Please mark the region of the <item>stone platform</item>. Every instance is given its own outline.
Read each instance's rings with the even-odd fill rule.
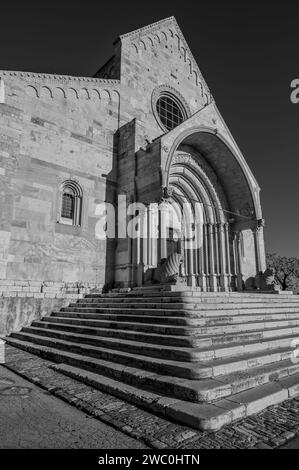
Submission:
[[[299,365],[294,358],[293,340],[299,339],[299,297],[288,294],[282,296],[266,293],[202,293],[191,288],[175,291],[156,288],[144,288],[125,293],[91,294],[39,321],[6,338],[9,344],[56,362],[57,371],[166,417],[198,429],[215,430],[237,419],[251,415],[271,405],[279,403],[299,393]]]

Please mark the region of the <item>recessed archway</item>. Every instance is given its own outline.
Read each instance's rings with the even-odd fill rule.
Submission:
[[[177,200],[198,201],[203,205],[204,218],[203,229],[203,243],[202,250],[189,250],[185,252],[185,269],[189,284],[201,286],[204,290],[218,291],[216,290],[243,289],[248,278],[248,274],[254,277],[260,270],[263,248],[263,238],[257,235],[255,229],[257,222],[261,217],[261,210],[259,198],[259,188],[245,161],[225,140],[222,136],[218,135],[211,129],[195,127],[184,131],[175,139],[169,152],[165,167],[166,179],[166,185],[170,192]]]
[[[230,211],[235,213],[235,217],[244,216],[254,219],[258,219],[262,218],[259,197],[259,188],[244,158],[237,154],[230,144],[220,134],[216,134],[215,130],[204,127],[192,127],[182,132],[174,141],[169,152],[165,167],[167,186],[170,174],[169,170],[176,152],[181,150],[194,155],[196,160],[196,155],[200,156],[214,172],[225,193]]]

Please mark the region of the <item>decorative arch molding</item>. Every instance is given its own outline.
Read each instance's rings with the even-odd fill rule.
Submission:
[[[249,168],[244,159],[240,157],[235,150],[217,130],[204,126],[194,126],[183,131],[175,138],[171,146],[165,163],[166,185],[168,185],[171,164],[176,151],[181,149],[186,144],[196,149],[213,168],[222,185],[227,196],[228,202],[230,205],[230,194],[235,188],[236,182],[230,178],[225,174],[225,170],[221,169],[219,165],[219,156],[225,158],[227,167],[232,168],[240,180],[238,184],[243,186],[243,207],[240,216],[245,215],[258,219],[262,219],[261,209],[258,194],[259,188]],[[211,151],[210,147],[215,147],[214,151]],[[215,154],[218,149],[219,153]],[[250,210],[253,213],[249,214]]]
[[[232,248],[229,230],[229,221],[224,208],[227,204],[225,196],[218,192],[209,176],[204,170],[193,154],[178,150],[174,154],[169,167],[167,188],[165,192],[167,199],[171,204],[175,203],[181,207],[185,203],[189,203],[189,211],[193,218],[190,226],[190,220],[184,218],[185,210],[181,211],[183,216],[180,233],[179,252],[183,254],[182,269],[181,274],[185,279],[188,285],[200,286],[203,291],[212,291],[229,290],[235,284],[231,274],[232,261],[231,256]],[[162,239],[163,252],[168,254],[168,244]],[[202,205],[196,207],[197,202]]]
[[[37,87],[32,85],[28,85],[26,88],[26,93],[30,96],[35,98],[39,98],[39,95]]]
[[[81,186],[76,179],[69,179],[64,181],[63,182],[61,185],[61,190],[63,191],[67,189],[72,190],[75,196],[80,197],[84,196],[83,195],[83,191]]]
[[[25,91],[28,96],[46,100],[61,101],[61,98],[72,101],[84,101],[89,100],[95,103],[106,103],[118,105],[120,99],[120,95],[118,89],[111,87],[93,88],[70,86],[51,86],[39,84],[35,82],[32,84],[26,84]]]
[[[42,100],[52,100],[53,98],[53,94],[52,89],[47,86],[43,86],[40,88],[39,97]]]
[[[66,99],[66,93],[64,89],[60,87],[56,87],[54,90],[54,100],[55,98],[62,99]]]
[[[195,205],[193,201],[197,200],[198,202],[202,202],[203,207],[204,219],[205,223],[209,222],[211,223],[216,222],[217,217],[215,213],[213,204],[211,203],[210,196],[202,185],[196,187],[189,179],[179,174],[178,175],[174,175],[173,180],[171,183],[171,186],[174,190],[172,197],[181,202],[181,205],[191,200],[191,206],[193,214],[196,213],[194,209]]]
[[[169,182],[170,187],[173,186],[174,178],[177,178],[176,186],[180,184],[180,180],[188,185],[194,189],[194,193],[193,198],[199,202],[202,202],[205,207],[206,212],[209,212],[208,207],[211,207],[215,212],[215,218],[214,222],[225,222],[226,220],[223,209],[227,206],[224,193],[220,195],[224,203],[220,202],[219,196],[209,177],[195,159],[190,154],[184,153],[175,153],[170,169]]]
[[[163,124],[158,113],[157,109],[157,105],[158,99],[165,96],[169,96],[177,105],[181,112],[184,121],[190,117],[191,113],[190,108],[187,102],[181,93],[172,86],[167,84],[163,84],[158,86],[153,90],[151,98],[151,103],[152,111],[159,126],[164,132],[168,132],[167,128]]]
[[[225,194],[221,185],[214,170],[210,167],[201,154],[190,151],[187,148],[186,151],[175,152],[172,162],[172,166],[173,165],[181,163],[193,167],[196,172],[199,173],[202,178],[206,183],[215,193],[220,202],[219,198],[221,199],[223,207],[228,210],[228,203]]]
[[[190,118],[191,114],[190,108],[186,100],[182,94],[175,88],[170,85],[166,84],[165,84],[157,86],[154,90],[153,90],[151,99],[152,109],[155,114],[156,112],[156,103],[159,97],[166,93],[170,94],[177,98],[181,103],[184,107],[186,114],[186,118]]]
[[[57,223],[71,226],[80,227],[82,218],[82,209],[83,191],[81,185],[74,179],[68,179],[63,181],[60,185],[58,206],[57,219]]]

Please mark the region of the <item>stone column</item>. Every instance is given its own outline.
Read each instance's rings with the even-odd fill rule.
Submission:
[[[156,267],[157,263],[157,238],[158,222],[157,217],[158,213],[157,204],[150,204],[148,210],[148,232],[149,236],[148,241],[148,261],[150,267]]]
[[[210,280],[209,259],[209,255],[208,234],[208,229],[207,224],[203,224],[203,261],[204,273],[206,289],[208,291],[210,291]]]
[[[145,209],[141,212],[140,213],[140,238],[140,264],[141,268],[139,273],[138,276],[138,285],[142,285],[143,281],[143,276],[146,271],[148,268],[149,263],[148,262],[148,209],[146,206]]]
[[[199,232],[200,228],[197,223],[196,225],[195,223],[194,238],[194,244],[195,244],[193,252],[194,267],[194,271],[195,285],[200,285],[198,284],[199,278],[199,244],[200,236]]]
[[[217,284],[217,290],[219,290],[220,269],[220,257],[219,238],[219,231],[218,224],[216,223],[214,223],[213,228],[214,236],[215,256],[215,272]]]
[[[264,221],[265,220],[261,219],[257,221],[257,225],[253,229],[254,243],[255,247],[256,263],[256,267],[257,273],[264,272],[266,268],[265,256],[264,247],[263,233]]]
[[[227,252],[226,237],[225,228],[225,224],[219,222],[218,227],[220,251],[219,256],[220,254],[220,280],[221,288],[224,292],[228,290],[228,267],[226,262]]]
[[[241,236],[242,236],[240,231],[239,230],[236,234],[236,246],[237,254],[236,252],[237,258],[237,289],[238,291],[242,291],[243,289],[243,283],[242,264],[241,245]]]
[[[209,262],[210,286],[210,290],[214,292],[217,291],[217,279],[215,273],[215,265],[214,244],[214,228],[212,223],[207,223],[208,229],[208,235],[209,255]]]
[[[202,289],[203,291],[207,291],[206,280],[205,270],[204,249],[204,224],[202,223],[197,226],[197,235],[199,239],[200,243],[199,242],[197,251],[198,275],[198,279],[199,285]]]
[[[167,258],[167,219],[168,221],[167,215],[168,209],[167,204],[166,202],[162,202],[159,206],[159,247],[158,262],[162,259]]]
[[[226,264],[227,268],[226,270],[228,278],[228,285],[230,289],[231,287],[231,275],[232,275],[231,271],[231,267],[230,248],[230,241],[229,228],[229,224],[226,222],[224,225],[225,242],[226,254]]]
[[[191,227],[189,222],[186,227],[186,236],[187,240],[186,245],[187,270],[188,280],[188,285],[192,286],[195,285],[194,278],[194,247],[193,249],[194,243],[192,239],[192,232]]]

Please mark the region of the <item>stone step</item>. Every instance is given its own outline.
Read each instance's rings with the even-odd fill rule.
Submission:
[[[140,304],[121,306],[120,305],[114,306],[108,303],[102,304],[95,304],[87,305],[83,304],[71,303],[70,305],[61,309],[63,311],[73,311],[95,313],[124,313],[129,314],[142,313],[148,315],[171,315],[175,316],[192,315],[196,315],[200,316],[206,314],[210,316],[227,315],[254,314],[264,313],[265,314],[288,313],[299,313],[299,305],[294,307],[283,306],[279,305],[274,307],[267,306],[258,308],[245,307],[237,308],[215,308],[214,304],[209,305],[209,308],[203,307],[198,307],[198,304],[189,303],[189,304],[180,303],[176,304]]]
[[[223,357],[205,361],[191,362],[170,360],[166,358],[157,358],[140,354],[100,347],[73,342],[49,337],[41,336],[31,333],[20,332],[11,334],[13,338],[46,346],[56,349],[60,349],[97,358],[129,365],[135,367],[152,371],[162,374],[195,379],[213,377],[247,369],[272,363],[277,362],[293,357],[294,349],[290,346],[277,348],[265,351],[251,352],[233,357]]]
[[[256,308],[270,306],[299,306],[299,298],[281,300],[280,298],[270,300],[246,299],[236,299],[230,300],[224,299],[216,300],[208,299],[205,301],[200,298],[191,297],[181,298],[174,297],[154,298],[126,298],[88,298],[78,299],[76,303],[80,305],[91,305],[95,304],[100,305],[106,304],[111,305],[116,305],[123,304],[135,306],[140,304],[145,305],[159,305],[163,306],[166,304],[184,304],[182,305],[196,304],[200,309],[219,308],[249,308],[251,307]]]
[[[184,335],[179,336],[175,335],[159,334],[151,332],[153,331],[145,332],[139,331],[139,328],[137,324],[136,330],[132,330],[112,328],[105,328],[94,326],[90,326],[83,324],[69,323],[67,318],[64,323],[54,322],[48,322],[49,318],[44,318],[44,321],[34,321],[31,326],[41,328],[52,330],[63,330],[82,334],[115,338],[131,340],[148,343],[172,345],[173,346],[182,347],[199,346],[204,344],[208,338],[207,336],[201,338],[191,337]]]
[[[128,315],[121,313],[116,314],[110,313],[88,313],[60,310],[62,311],[52,311],[52,317],[78,318],[87,319],[96,319],[116,321],[127,322],[148,323],[152,323],[156,324],[161,323],[172,325],[189,325],[193,326],[200,325],[205,325],[205,319],[190,319],[186,317],[167,316],[162,316],[138,315],[128,314]]]
[[[133,299],[144,301],[148,299],[154,299],[158,301],[161,299],[199,299],[195,301],[212,302],[212,303],[223,302],[249,302],[272,301],[282,302],[286,301],[290,302],[299,300],[298,295],[289,294],[291,295],[252,294],[235,292],[228,293],[220,292],[207,293],[193,292],[162,292],[158,293],[146,293],[142,294],[130,293],[115,294],[111,295],[111,293],[103,294],[89,294],[84,296],[84,299],[106,299],[113,301],[119,299],[126,299],[129,301]]]
[[[161,375],[136,368],[104,360],[99,360],[91,357],[69,353],[59,350],[51,349],[44,346],[38,346],[31,343],[17,340],[13,338],[9,338],[10,344],[23,347],[23,349],[36,353],[48,349],[47,357],[57,362],[63,362],[96,372],[115,379],[121,378],[122,382],[152,391],[158,391],[167,396],[194,402],[209,402],[217,400],[220,398],[227,398],[242,391],[248,390],[257,386],[278,380],[285,377],[290,376],[299,372],[299,364],[294,364],[289,360],[282,361],[278,363],[255,368],[249,371],[234,373],[210,379],[190,380],[177,377]]]
[[[100,373],[106,367],[104,362],[70,352],[56,351],[46,346],[37,346],[29,342],[19,341],[13,338],[7,338],[8,343],[58,363],[66,363],[53,366],[56,370],[102,391],[112,394],[165,417],[195,428],[203,430],[217,430],[225,424],[229,424],[235,420],[258,412],[267,407],[281,402],[286,399],[297,395],[299,390],[299,374],[294,374],[280,379],[275,382],[263,384],[255,388],[237,393],[227,398],[221,398],[212,403],[196,403],[166,396],[156,391],[155,392],[140,388]],[[124,365],[114,364],[115,371],[118,375],[119,380],[129,368]],[[93,372],[87,370],[92,368]]]
[[[100,328],[81,325],[75,325],[68,323],[51,322],[46,321],[47,317],[42,321],[34,321],[31,326],[38,328],[61,330],[82,334],[131,340],[148,343],[161,344],[182,347],[205,347],[209,346],[233,343],[255,341],[259,341],[263,339],[289,335],[299,335],[299,320],[297,327],[288,327],[280,328],[255,330],[247,332],[236,332],[232,334],[216,334],[213,336],[204,334],[195,336],[190,334],[190,336],[184,335],[178,335],[160,334],[149,332],[132,331],[110,328]]]
[[[52,348],[54,350],[63,350],[96,358],[100,360],[105,360],[130,366],[148,370],[168,375],[172,375],[180,377],[193,378],[200,378],[212,372],[212,368],[201,368],[199,364],[194,364],[189,362],[175,361],[167,359],[155,358],[137,354],[105,348],[96,347],[91,345],[80,344],[54,338],[36,335],[31,333],[19,332],[12,334],[10,338],[45,346]]]
[[[272,321],[273,320],[228,324],[220,324],[213,326],[194,327],[162,324],[157,324],[117,321],[110,321],[102,320],[98,315],[91,319],[81,318],[75,314],[71,316],[69,314],[65,317],[60,311],[56,316],[44,317],[44,321],[56,323],[64,323],[89,327],[93,327],[108,328],[112,331],[116,329],[124,329],[127,331],[161,334],[174,335],[186,335],[190,336],[205,335],[213,335],[222,334],[227,335],[230,333],[249,332],[257,330],[263,330],[268,331],[269,329],[289,327],[294,327],[299,325],[299,319],[292,319]]]
[[[148,291],[144,292],[133,291],[124,293],[112,293],[112,292],[104,294],[100,293],[94,293],[86,294],[84,298],[106,298],[110,299],[117,298],[146,298],[183,297],[194,297],[205,300],[209,299],[213,302],[216,302],[221,299],[227,302],[233,299],[252,300],[264,300],[262,299],[270,300],[281,299],[278,301],[282,301],[292,299],[298,299],[298,295],[288,294],[280,295],[276,293],[265,293],[243,292],[200,292],[197,290],[192,290],[192,288],[186,289],[188,290],[172,292],[168,291],[152,292]]]
[[[226,344],[213,345],[208,337],[203,341],[202,345],[197,347],[176,346],[164,344],[156,344],[147,342],[143,342],[117,338],[80,334],[63,330],[52,330],[32,326],[21,329],[25,333],[56,338],[71,342],[77,342],[115,350],[155,357],[166,358],[170,357],[175,361],[185,361],[189,362],[208,361],[220,358],[241,356],[247,353],[262,351],[278,348],[289,347],[296,338],[293,334],[289,335],[263,339],[258,341],[238,342]]]
[[[52,330],[31,326],[29,327],[24,327],[21,334],[24,333],[52,338],[56,338],[67,341],[83,344],[92,345],[101,348],[108,348],[114,350],[128,352],[132,354],[137,354],[159,358],[166,358],[170,357],[175,361],[181,361],[194,362],[201,359],[200,354],[196,349],[184,346],[173,346],[149,343],[141,342],[119,338],[108,337],[80,334],[63,330]]]
[[[299,319],[299,313],[254,314],[237,315],[229,316],[212,316],[208,315],[200,316],[196,314],[192,314],[184,316],[171,315],[172,312],[166,311],[170,315],[151,315],[142,313],[138,314],[135,312],[125,313],[121,311],[117,313],[87,312],[69,310],[63,309],[65,310],[55,311],[51,314],[56,317],[62,316],[71,318],[98,319],[124,322],[145,323],[177,325],[194,326],[194,327],[220,325],[225,324],[254,322],[255,321],[286,320]]]
[[[66,375],[102,391],[106,392],[131,402],[142,408],[147,409],[162,416],[176,421],[196,429],[215,431],[219,429],[225,424],[229,424],[238,419],[250,416],[272,405],[276,405],[289,398],[297,396],[299,392],[299,374],[295,374],[290,377],[282,378],[276,382],[258,386],[257,388],[238,393],[232,397],[220,399],[211,404],[205,403],[193,403],[182,400],[174,399],[166,397],[155,392],[150,392],[141,389],[98,374],[75,367],[63,364],[53,366],[54,369]]]
[[[213,402],[221,398],[227,398],[243,391],[287,377],[299,373],[299,364],[294,365],[291,361],[282,361],[280,365],[274,364],[268,366],[260,367],[248,372],[227,375],[220,379],[211,379],[191,380],[151,373],[150,374],[143,370],[129,367],[123,370],[121,376],[123,382],[151,391],[159,391],[159,393],[172,398],[177,398],[196,403]],[[105,362],[105,370],[104,374],[108,377],[119,378],[119,368],[115,369],[113,363]],[[95,366],[94,361],[88,365],[87,369],[95,372],[101,369],[97,363]],[[84,367],[81,361],[77,360],[76,362],[79,367]]]

